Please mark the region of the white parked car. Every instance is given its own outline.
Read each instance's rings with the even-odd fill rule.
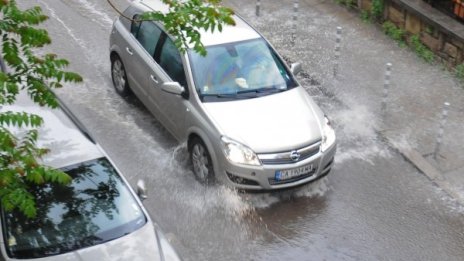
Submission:
[[[301,67],[297,64],[288,67],[267,40],[242,19],[235,15],[236,26],[226,26],[222,32],[202,32],[201,39],[207,51],[205,58],[190,49],[185,55],[178,51],[171,36],[167,34],[161,24],[151,21],[142,21],[138,19],[142,13],[156,10],[164,12],[168,9],[160,0],[134,1],[114,24],[110,38],[110,56],[114,86],[117,92],[123,96],[133,92],[179,142],[187,142],[194,173],[199,180],[206,183],[216,180],[239,189],[254,190],[271,190],[298,186],[315,180],[329,173],[333,165],[336,148],[335,134],[329,120],[294,77]]]
[[[48,148],[52,151],[43,158],[43,163],[49,166],[61,169],[72,177],[72,183],[68,185],[50,184],[33,186],[32,191],[37,201],[37,217],[29,220],[19,211],[2,211],[1,216],[0,260],[78,260],[99,261],[134,260],[180,260],[178,256],[157,225],[153,222],[136,194],[100,146],[92,140],[82,126],[66,107],[54,110],[40,107],[34,104],[25,95],[21,95],[15,105],[2,107],[3,111],[25,111],[39,115],[44,118],[44,126],[39,129],[39,145]],[[138,191],[141,198],[145,198],[143,182],[138,182]]]

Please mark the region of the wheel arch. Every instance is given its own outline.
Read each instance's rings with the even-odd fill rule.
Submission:
[[[112,62],[115,61],[113,60],[117,58],[121,59],[119,53],[117,51],[113,50],[110,52],[110,61]]]
[[[110,59],[112,62],[115,57],[119,57],[122,61],[122,58],[120,54],[121,52],[121,50],[119,46],[115,44],[112,44],[109,49],[110,53]]]
[[[213,144],[206,134],[201,130],[196,128],[191,130],[190,130],[188,135],[187,142],[187,147],[189,154],[191,151],[192,141],[196,138],[200,139],[203,142],[207,149],[211,158],[215,175],[216,179],[221,179],[225,178],[221,174],[220,167],[221,163],[218,159],[217,151],[218,151]]]

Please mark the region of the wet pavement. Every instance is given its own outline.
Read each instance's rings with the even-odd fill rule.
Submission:
[[[370,118],[359,118],[367,115],[361,111],[357,118],[364,121],[367,128],[373,128],[396,149],[445,191],[457,200],[464,204],[464,121],[464,84],[450,75],[441,64],[427,64],[420,59],[407,46],[397,44],[382,33],[379,25],[361,21],[358,13],[348,11],[344,6],[335,5],[332,1],[307,0],[299,2],[295,44],[290,41],[293,30],[293,1],[275,2],[266,1],[261,4],[260,17],[255,17],[255,6],[252,2],[245,9],[243,4],[237,5],[246,17],[267,36],[274,39],[273,43],[283,48],[286,56],[294,60],[302,61],[310,76],[320,83],[325,95],[335,95],[340,102],[352,110],[367,110]],[[341,54],[339,61],[337,78],[332,74],[335,61],[336,26],[342,26]],[[385,112],[381,111],[383,97],[386,63],[392,63],[392,72]],[[445,101],[451,105],[447,108],[447,120],[443,128],[443,137],[441,143],[437,144]]]
[[[240,194],[222,186],[204,187],[196,182],[188,165],[185,145],[177,143],[136,98],[123,99],[116,94],[111,84],[108,42],[112,21],[117,15],[104,1],[76,0],[49,1],[39,0],[27,3],[40,5],[51,18],[45,26],[52,36],[53,46],[47,50],[71,60],[71,69],[83,74],[84,84],[64,87],[59,94],[88,128],[133,185],[140,178],[145,179],[150,190],[145,205],[154,218],[168,235],[185,260],[461,260],[464,255],[464,209],[386,143],[377,130],[382,123],[379,113],[379,100],[382,90],[385,58],[393,60],[392,90],[399,89],[404,91],[401,97],[392,96],[392,100],[420,96],[420,92],[414,92],[412,88],[419,88],[426,82],[440,84],[454,81],[437,67],[424,64],[409,51],[399,47],[371,25],[364,24],[353,14],[330,2],[300,1],[298,35],[294,46],[290,43],[292,1],[262,1],[261,17],[254,18],[254,1],[234,0],[225,2],[233,7],[264,34],[282,55],[290,60],[303,62],[305,73],[298,78],[318,103],[334,121],[338,137],[339,148],[334,169],[327,178],[297,190],[268,194]],[[354,51],[342,53],[339,78],[334,80],[332,74],[335,27],[341,24],[343,28],[342,49]],[[122,8],[128,5],[126,0],[113,1]],[[405,108],[389,108],[389,110],[403,112]],[[409,141],[414,137],[406,132],[405,138]],[[458,100],[459,88],[453,98]],[[433,101],[439,106],[443,100]]]

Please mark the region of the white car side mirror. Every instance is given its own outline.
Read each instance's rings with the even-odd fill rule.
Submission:
[[[297,75],[298,74],[302,71],[302,67],[301,63],[297,63],[299,62],[295,63],[292,63],[290,67],[291,72],[293,75]]]
[[[146,187],[144,180],[138,180],[137,185],[137,194],[140,199],[142,201],[148,198],[147,194]]]
[[[161,89],[166,92],[173,94],[180,95],[185,91],[184,87],[183,87],[177,82],[166,82],[161,85]]]

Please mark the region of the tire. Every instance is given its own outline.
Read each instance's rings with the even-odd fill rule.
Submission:
[[[124,65],[119,56],[115,55],[111,60],[111,73],[113,84],[114,87],[117,93],[123,97],[128,97],[131,93],[131,92],[127,78],[127,76]]]
[[[202,140],[198,138],[194,138],[191,142],[189,147],[190,159],[192,165],[192,169],[196,179],[203,184],[210,185],[215,183],[215,177],[213,165],[210,155],[205,145]]]

